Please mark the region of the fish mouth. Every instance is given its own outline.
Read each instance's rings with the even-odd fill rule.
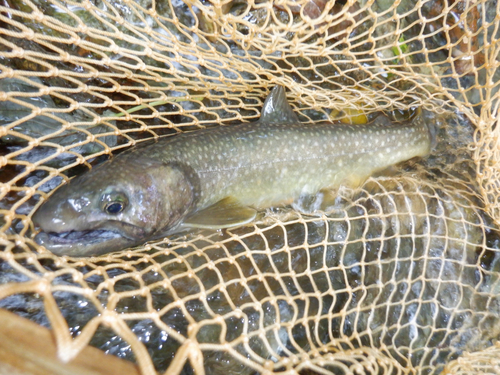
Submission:
[[[86,230],[78,231],[74,230],[62,232],[41,232],[36,235],[34,239],[37,244],[44,247],[55,255],[62,256],[81,257],[98,256],[103,254],[121,250],[125,248],[138,245],[144,241],[144,239],[132,239],[120,232],[106,229],[96,229],[94,230]]]
[[[116,231],[108,230],[86,230],[82,231],[68,231],[59,233],[53,232],[40,232],[35,238],[35,240],[38,244],[43,245],[50,243],[57,244],[65,244],[86,243],[90,244],[108,241],[114,238],[120,238],[124,236]]]

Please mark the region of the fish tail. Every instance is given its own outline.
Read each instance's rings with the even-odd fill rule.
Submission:
[[[429,134],[430,144],[430,149],[431,151],[435,149],[438,143],[437,139],[438,127],[435,121],[435,116],[430,116],[429,112],[420,108],[419,109],[418,117],[419,115],[427,128]]]
[[[437,127],[435,123],[431,121],[432,122],[426,122],[427,127],[429,132],[430,142],[430,146],[431,150],[434,150],[436,147],[438,142],[437,141]]]
[[[422,126],[426,128],[429,136],[429,152],[435,149],[438,143],[437,139],[438,127],[435,121],[435,116],[430,114],[431,113],[425,110],[421,108],[418,108],[414,117],[413,118],[412,122],[422,124],[418,126]]]

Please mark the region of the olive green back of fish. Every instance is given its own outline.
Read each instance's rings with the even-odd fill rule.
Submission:
[[[354,186],[358,185],[374,173],[402,161],[418,156],[424,156],[430,152],[432,141],[432,132],[419,115],[410,123],[387,126],[387,119],[380,117],[370,125],[338,125],[334,124],[310,125],[300,123],[286,100],[284,89],[277,87],[265,102],[260,121],[256,122],[199,131],[185,134],[161,141],[151,146],[147,151],[148,157],[178,166],[189,174],[195,196],[193,211],[198,211],[231,197],[231,204],[226,211],[219,209],[219,214],[223,216],[235,211],[235,200],[241,205],[261,208],[288,202],[304,194],[312,194],[326,187],[337,187],[343,184]],[[211,213],[214,228],[221,226],[222,219]],[[202,211],[195,218],[204,220],[204,227],[209,227]],[[248,217],[241,217],[235,224],[249,221]],[[191,224],[198,226],[194,219]]]
[[[427,154],[431,148],[432,136],[427,125],[418,116],[412,123],[390,126],[383,117],[371,124],[358,126],[326,124],[310,125],[300,123],[287,102],[284,88],[277,86],[265,101],[260,120],[256,122],[203,130],[163,139],[153,144],[132,149],[78,177],[59,189],[34,215],[34,220],[43,231],[35,239],[40,244],[59,255],[87,256],[118,250],[189,228],[228,228],[251,222],[256,217],[256,209],[289,202],[303,195],[313,194],[326,187],[337,187],[343,184],[355,186],[374,173],[401,161]]]

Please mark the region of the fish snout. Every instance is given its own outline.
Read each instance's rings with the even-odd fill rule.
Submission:
[[[58,201],[50,200],[46,202],[37,210],[33,216],[33,223],[44,232],[52,232],[59,233],[72,230],[78,230],[79,223],[85,223],[85,213],[77,209],[73,203],[68,200]]]

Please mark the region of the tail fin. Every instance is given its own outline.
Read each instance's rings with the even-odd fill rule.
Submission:
[[[437,127],[435,123],[431,122],[427,122],[427,126],[429,130],[430,140],[431,138],[431,150],[434,150],[436,147],[438,142],[437,141]]]
[[[429,133],[430,141],[430,147],[431,151],[435,149],[437,145],[438,141],[437,136],[438,131],[438,127],[435,121],[436,121],[435,115],[423,109],[419,109],[420,114],[419,112],[418,116],[420,116],[422,120],[427,127]]]
[[[406,123],[410,124],[418,122],[422,124],[422,125],[426,127],[429,135],[430,143],[430,150],[428,151],[433,151],[436,147],[438,142],[437,138],[438,128],[436,121],[435,115],[428,111],[420,107],[416,109],[415,115]]]

